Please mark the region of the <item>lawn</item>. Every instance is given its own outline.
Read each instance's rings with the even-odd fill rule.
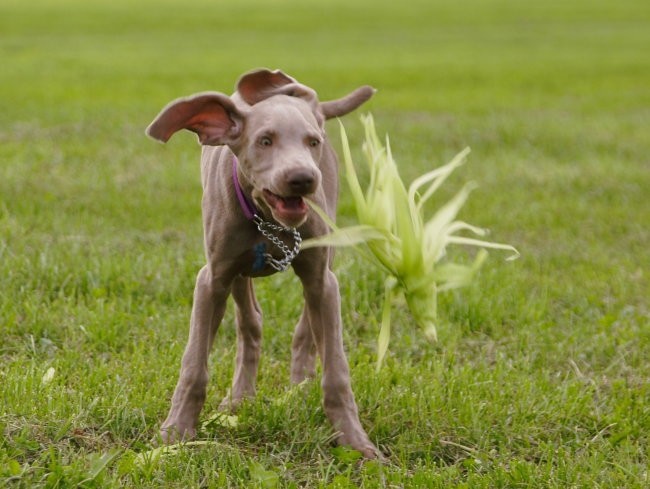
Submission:
[[[0,479],[7,487],[631,487],[650,486],[650,106],[650,6],[646,0],[549,2],[420,0],[411,2],[285,0],[228,2],[3,0],[0,11]],[[331,447],[332,431],[322,411],[318,381],[293,389],[288,383],[291,334],[301,309],[301,288],[291,272],[257,281],[257,294],[266,316],[258,398],[241,406],[236,427],[205,422],[198,444],[156,460],[142,458],[167,411],[187,334],[194,279],[203,262],[200,210],[199,148],[191,134],[179,135],[164,147],[145,138],[143,130],[168,100],[207,89],[230,92],[239,74],[258,66],[279,67],[319,91],[322,99],[335,98],[364,83],[379,90],[364,110],[373,113],[379,132],[388,134],[405,181],[443,163],[467,145],[473,149],[468,163],[446,184],[438,205],[470,179],[479,183],[460,217],[491,230],[490,239],[515,245],[523,255],[512,263],[493,251],[473,286],[440,296],[438,344],[427,343],[401,304],[394,313],[392,342],[382,370],[375,372],[376,342],[384,279],[349,250],[339,252],[335,266],[341,285],[345,340],[361,419],[372,440],[389,456],[386,464],[359,464],[354,453]],[[211,360],[212,375],[202,421],[209,421],[230,384],[236,348],[232,306],[222,325]],[[361,124],[356,113],[343,119],[353,146],[360,156]],[[340,222],[352,222],[353,211],[350,197],[341,194]],[[340,149],[335,122],[329,127],[336,149]]]

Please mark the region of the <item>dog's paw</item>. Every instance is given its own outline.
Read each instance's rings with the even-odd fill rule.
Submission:
[[[369,439],[365,433],[354,436],[349,436],[345,434],[341,434],[336,440],[337,445],[348,447],[361,453],[364,459],[375,460],[382,462],[387,461],[383,454]]]
[[[163,445],[169,445],[183,441],[188,441],[194,439],[196,436],[196,430],[194,427],[184,426],[181,424],[165,424],[160,429],[158,436],[153,441]]]
[[[365,459],[370,460],[376,460],[380,462],[385,462],[387,460],[382,452],[376,447],[372,443],[356,449],[361,453]]]
[[[218,410],[223,413],[232,414],[236,412],[244,400],[250,397],[233,397],[229,392],[222,400],[218,407]]]

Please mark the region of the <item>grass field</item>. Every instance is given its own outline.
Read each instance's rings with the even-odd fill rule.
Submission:
[[[618,487],[649,487],[650,424],[650,6],[647,1],[586,0],[535,2],[495,0],[393,2],[386,0],[191,2],[154,1],[2,0],[0,14],[0,482],[9,487]],[[257,66],[280,67],[330,99],[368,82],[380,90],[365,109],[373,113],[380,133],[388,132],[406,181],[440,164],[469,144],[471,161],[446,185],[447,196],[468,179],[480,184],[461,213],[465,220],[492,229],[491,239],[516,245],[523,256],[513,263],[493,252],[474,286],[441,297],[439,343],[427,344],[402,307],[396,311],[390,352],[380,373],[373,370],[383,280],[348,250],[337,255],[346,343],[361,420],[372,438],[389,456],[388,464],[357,464],[353,453],[332,449],[317,382],[292,390],[288,382],[290,338],[301,307],[301,287],[290,273],[257,281],[258,295],[266,316],[258,399],[244,404],[236,427],[205,426],[199,436],[209,444],[187,448],[158,461],[138,462],[167,411],[187,333],[194,278],[203,261],[200,215],[199,149],[190,133],[162,146],[145,139],[143,130],[164,104],[178,96],[209,89],[230,92],[238,75]],[[230,384],[235,351],[233,315],[229,309],[211,358],[212,376],[202,420],[209,420]],[[362,126],[355,114],[344,119],[352,144],[359,148]],[[351,220],[351,200],[341,195],[340,219]]]

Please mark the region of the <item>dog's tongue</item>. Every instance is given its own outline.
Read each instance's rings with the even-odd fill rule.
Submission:
[[[302,217],[307,211],[307,206],[304,200],[300,197],[288,197],[286,198],[279,198],[275,207],[275,210],[279,217],[291,220]]]
[[[279,206],[284,209],[290,211],[301,210],[305,207],[305,203],[302,197],[289,197],[285,198],[279,198]]]
[[[303,215],[307,212],[307,205],[302,197],[282,197],[265,190],[264,195],[267,202],[273,209],[278,216],[290,220],[294,219]]]

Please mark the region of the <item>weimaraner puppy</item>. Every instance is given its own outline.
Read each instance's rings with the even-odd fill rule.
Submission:
[[[368,100],[375,91],[369,86],[360,87],[341,99],[319,103],[316,92],[280,71],[261,69],[241,76],[232,97],[216,92],[207,92],[176,100],[167,105],[147,129],[147,135],[165,143],[177,130],[186,129],[196,133],[202,146],[201,173],[203,192],[202,209],[207,263],[199,272],[196,282],[188,343],[183,355],[179,379],[173,397],[170,411],[161,428],[161,438],[166,442],[194,437],[198,418],[205,400],[208,377],[208,356],[226,307],[227,298],[232,294],[235,302],[238,344],[234,377],[230,394],[222,402],[221,408],[233,408],[243,399],[254,395],[262,330],[261,310],[254,294],[252,278],[282,271],[291,265],[302,283],[305,304],[292,340],[291,382],[298,383],[315,375],[316,351],[322,362],[322,385],[325,413],[338,433],[337,442],[360,451],[367,458],[382,457],[361,426],[350,380],[349,368],[343,347],[339,287],[331,268],[333,252],[327,248],[313,248],[298,252],[301,239],[328,233],[328,226],[307,205],[305,197],[311,199],[334,220],[338,190],[338,162],[324,130],[324,120],[347,114]]]

